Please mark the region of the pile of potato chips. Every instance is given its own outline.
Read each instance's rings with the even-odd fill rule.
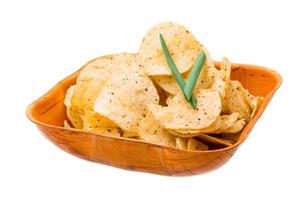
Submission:
[[[229,61],[224,57],[220,69],[215,68],[213,61],[205,47],[197,41],[190,31],[183,26],[172,22],[165,22],[152,27],[145,36],[137,54],[123,53],[97,58],[87,63],[78,76],[76,84],[70,87],[66,93],[65,102],[68,119],[65,123],[65,127],[71,127],[92,132],[96,134],[139,139],[151,143],[186,150],[205,150],[221,148],[232,145],[239,138],[239,134],[247,123],[255,114],[262,100],[259,96],[252,96],[238,81],[230,80],[231,66]],[[159,33],[164,36],[171,55],[179,71],[185,79],[188,75],[198,55],[202,50],[207,56],[193,94],[197,101],[197,109],[193,109],[186,100],[177,83],[173,77],[163,54],[159,38]]]

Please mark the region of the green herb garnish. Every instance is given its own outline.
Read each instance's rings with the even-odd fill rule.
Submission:
[[[184,91],[186,86],[186,84],[184,80],[178,70],[169,52],[165,41],[162,35],[160,33],[160,41],[163,51],[165,57],[169,67],[174,77],[183,93],[186,99],[191,105],[194,109],[196,109],[197,103],[195,97],[192,95],[188,98],[185,93]]]
[[[198,56],[189,75],[186,84],[185,82],[178,70],[169,52],[165,41],[162,35],[161,34],[159,35],[161,44],[163,51],[164,54],[169,67],[173,75],[184,95],[186,99],[191,105],[194,109],[196,109],[197,103],[196,99],[192,94],[199,76],[205,61],[206,57],[204,52],[201,52]]]
[[[199,76],[202,68],[205,61],[206,57],[204,53],[205,52],[201,52],[198,56],[192,69],[187,79],[186,88],[185,86],[184,92],[187,98],[189,99],[192,95],[192,93],[193,91]]]

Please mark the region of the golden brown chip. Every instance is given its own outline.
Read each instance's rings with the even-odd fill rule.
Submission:
[[[82,129],[83,125],[83,123],[82,118],[80,112],[81,114],[81,110],[74,106],[68,106],[66,109],[67,116],[73,126],[74,127],[80,129]]]
[[[136,132],[131,132],[125,131],[122,136],[122,137],[129,138],[133,138],[140,139],[139,134]]]
[[[86,130],[91,131],[97,134],[104,135],[114,136],[119,137],[120,135],[120,131],[118,127],[111,121],[95,112],[91,111],[85,111],[85,113],[83,117],[82,115],[83,123],[83,130]]]
[[[171,147],[175,147],[175,137],[166,130],[162,128],[158,122],[155,119],[152,114],[152,113],[149,112],[146,116],[146,117],[141,120],[138,131],[138,134],[141,139],[147,142],[157,144]]]
[[[176,144],[176,148],[183,150],[187,150],[188,145],[187,140],[188,139],[177,137],[175,139]]]
[[[107,118],[103,116],[96,112],[92,111],[86,110],[83,117],[88,121],[91,126],[95,128],[104,127],[104,128],[109,127],[119,127],[114,122]]]
[[[69,119],[73,126],[74,127],[80,129],[82,128],[82,122],[80,109],[77,107],[72,105],[71,103],[71,99],[73,96],[76,86],[74,85],[72,86],[70,86],[67,91],[65,96],[64,103],[66,107],[66,111],[68,119]]]
[[[237,142],[240,137],[240,134],[238,133],[223,133],[221,134],[221,138],[223,138],[223,139],[231,141],[233,143]]]
[[[171,72],[169,68],[163,53],[162,48],[160,43],[159,34],[162,34],[166,42],[169,51],[180,73],[183,73],[189,70],[193,65],[198,55],[202,50],[206,51],[200,43],[196,39],[189,30],[188,30],[183,26],[176,23],[170,22],[166,22],[157,25],[151,28],[146,34],[140,47],[138,54],[137,61],[145,70],[147,74],[151,76],[156,75],[171,75]],[[211,64],[210,55],[206,54],[207,60],[204,65]]]
[[[206,134],[202,134],[196,137],[198,138],[198,139],[205,142],[206,143],[219,145],[226,146],[230,146],[232,145],[232,141],[221,138],[220,137],[212,136]]]
[[[71,106],[71,97],[73,96],[75,88],[76,88],[76,85],[73,85],[69,87],[66,93],[64,101],[64,105],[67,107]]]
[[[205,144],[193,138],[189,138],[188,141],[187,148],[188,150],[199,151],[203,151],[208,150],[208,146]]]
[[[64,120],[64,127],[67,128],[71,128],[71,126],[67,120]]]
[[[224,133],[237,133],[243,130],[243,129],[246,124],[246,123],[245,119],[240,119],[231,126],[226,129],[223,130]]]

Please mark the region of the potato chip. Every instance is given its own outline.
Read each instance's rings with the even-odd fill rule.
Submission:
[[[74,127],[80,129],[82,129],[83,125],[83,123],[82,118],[80,112],[81,114],[81,110],[74,106],[70,106],[66,108],[66,111],[68,118],[73,126]]]
[[[89,62],[84,66],[79,75],[76,82],[76,86],[69,88],[65,99],[65,103],[67,107],[67,114],[69,119],[75,128],[81,129],[83,127],[82,116],[84,116],[84,111],[89,110],[93,110],[94,101],[101,89],[106,83],[110,76],[110,70],[117,67],[119,63],[123,63],[128,65],[132,63],[135,59],[135,54],[122,53],[120,54],[105,56],[95,59]]]
[[[226,129],[223,130],[224,133],[237,133],[241,131],[242,131],[242,130],[246,124],[246,123],[245,119],[240,119],[231,126]]]
[[[240,134],[238,133],[223,133],[219,136],[221,136],[222,139],[223,137],[223,139],[231,141],[232,143],[236,143],[240,137]]]
[[[188,104],[182,94],[179,94],[170,100],[168,107],[164,107],[157,105],[149,105],[149,109],[153,114],[154,116],[164,128],[169,129],[201,129],[207,127],[217,120],[221,110],[221,102],[219,94],[215,91],[210,90],[202,90],[195,96],[197,100],[197,109],[195,110]]]
[[[134,62],[135,58],[135,54],[123,53],[111,55],[101,57],[93,60],[86,64],[80,73],[77,79],[76,86],[73,97],[71,99],[72,105],[77,107],[83,110],[93,110],[94,103],[96,98],[100,92],[105,86],[110,79],[113,71],[117,71],[121,68],[126,68]]]
[[[206,143],[217,145],[227,146],[231,146],[233,143],[232,141],[221,138],[220,137],[212,136],[206,134],[202,134],[196,137],[198,138],[198,139],[205,142]]]
[[[162,88],[162,89],[170,94],[175,95],[182,91],[181,90],[178,84],[174,78],[173,76],[155,76],[151,78]]]
[[[83,123],[83,130],[86,130],[91,131],[97,134],[104,135],[114,136],[119,137],[120,135],[120,131],[118,127],[113,122],[108,119],[104,117],[103,117],[97,113],[92,111],[85,111],[85,113],[83,117],[82,115]]]
[[[176,148],[183,150],[187,150],[188,144],[187,139],[179,137],[176,137],[175,140],[176,144]]]
[[[231,69],[231,64],[227,58],[225,57],[224,57],[221,64],[220,68],[220,72],[221,70],[223,75],[222,77],[224,81],[230,81]]]
[[[71,99],[73,96],[76,86],[74,85],[72,86],[70,86],[67,91],[65,96],[64,103],[66,107],[66,110],[67,116],[70,121],[75,128],[81,129],[83,125],[82,124],[82,119],[78,107],[71,105]]]
[[[163,53],[162,48],[160,43],[159,34],[162,34],[167,44],[168,49],[180,73],[183,73],[189,70],[193,65],[198,55],[202,50],[206,52],[203,47],[196,39],[191,32],[187,30],[184,26],[171,22],[166,22],[157,25],[151,28],[146,34],[140,47],[137,58],[137,62],[142,66],[147,74],[151,76],[158,75],[171,75],[171,72],[169,68]],[[206,56],[207,60],[205,63],[205,65],[212,63],[208,54]]]
[[[220,96],[222,99],[225,98],[225,92],[226,86],[225,81],[218,77],[216,77],[213,82],[211,87],[209,88],[216,91],[219,91],[217,92],[221,95]]]
[[[197,151],[203,151],[208,150],[208,146],[205,144],[193,138],[189,138],[188,141],[187,148],[188,150]]]
[[[133,138],[140,139],[138,132],[131,132],[125,131],[122,136],[122,137],[129,138]]]
[[[71,126],[67,120],[64,120],[64,127],[67,128],[71,128]]]
[[[259,107],[263,100],[263,97],[259,96],[254,96],[249,93],[248,97],[249,97],[251,103],[252,111],[250,118],[250,119],[254,117]]]
[[[71,97],[73,96],[75,88],[76,88],[76,85],[73,85],[69,87],[66,93],[64,101],[65,106],[67,107],[71,106]]]
[[[233,127],[237,121],[239,115],[238,113],[234,113],[232,114],[219,116],[217,120],[212,124],[208,127],[201,129],[177,129],[172,131],[172,134],[174,134],[181,137],[192,137],[205,133],[222,133],[229,129],[230,130],[229,128]]]
[[[240,114],[240,118],[244,118],[248,121],[250,118],[252,111],[251,103],[247,95],[247,91],[244,88],[240,82],[236,81],[230,81],[228,88],[226,90],[226,96],[225,98],[227,102],[228,106],[229,109],[231,113],[236,112],[237,112]]]
[[[140,138],[145,141],[151,143],[162,145],[164,146],[175,147],[175,137],[166,130],[162,128],[158,122],[155,119],[152,114],[152,113],[149,112],[146,116],[146,117],[141,120],[139,127],[138,133]]]
[[[229,114],[231,113],[227,102],[225,98],[227,89],[229,86],[230,82],[231,68],[231,64],[227,58],[225,57],[224,57],[221,64],[218,76],[215,76],[224,81],[222,82],[221,83],[219,79],[218,81],[218,85],[217,83],[213,84],[214,86],[211,87],[216,88],[217,88],[222,98],[221,97],[222,105],[222,114]]]
[[[144,73],[141,68],[133,63],[131,65],[123,64],[121,59],[117,66],[111,68],[110,73],[110,77],[103,86],[99,92],[94,104],[94,111],[106,117],[116,123],[119,127],[125,131],[132,132],[137,132],[138,130],[139,123],[142,119],[147,113],[147,104],[158,104],[159,98],[156,89],[151,81]]]
[[[239,113],[233,113],[229,115],[223,115],[218,118],[216,122],[211,125],[211,126],[207,128],[206,133],[219,133],[226,132],[224,131],[231,127],[237,122],[239,115]]]
[[[92,111],[86,110],[83,117],[88,121],[91,126],[95,128],[104,127],[104,128],[109,127],[118,127],[118,125],[114,123],[114,122],[107,118],[94,111]]]

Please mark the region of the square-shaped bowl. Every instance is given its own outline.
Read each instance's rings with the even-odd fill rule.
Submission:
[[[273,95],[282,82],[280,75],[274,71],[266,68],[252,65],[240,64],[232,64],[232,69],[231,78],[234,80],[239,80],[245,88],[249,90],[251,94],[263,96],[264,99],[257,113],[246,126],[243,130],[237,142],[231,146],[222,149],[203,151],[186,151],[148,143],[133,139],[122,138],[99,135],[89,132],[72,128],[63,128],[63,122],[67,118],[64,103],[65,92],[68,88],[75,83],[80,70],[79,70],[62,80],[44,95],[29,105],[27,109],[27,116],[49,140],[62,149],[78,157],[88,160],[113,166],[125,169],[147,172],[166,175],[190,175],[202,173],[210,171],[219,167],[226,163],[232,156],[240,145],[246,139],[256,122],[265,110]],[[216,62],[216,67],[219,67],[220,63]]]

